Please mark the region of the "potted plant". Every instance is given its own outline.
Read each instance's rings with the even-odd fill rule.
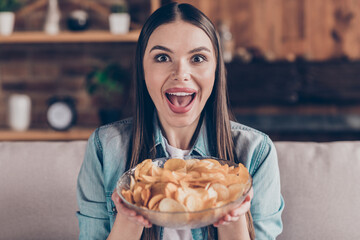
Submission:
[[[130,24],[130,15],[128,11],[128,7],[126,1],[124,0],[119,0],[118,2],[111,5],[110,8],[111,14],[110,12],[109,18],[109,22],[110,32],[113,34],[125,34],[129,32]]]
[[[7,36],[12,34],[14,27],[15,20],[15,16],[14,12],[20,8],[20,4],[18,0],[0,0],[0,35],[4,35]]]
[[[94,103],[98,108],[99,116],[101,124],[105,124],[119,120],[122,116],[122,110],[124,107],[125,99],[128,99],[128,91],[130,80],[130,75],[129,71],[125,69],[120,65],[116,63],[112,63],[102,67],[96,67],[87,75],[86,80],[86,88],[88,93],[92,96]]]

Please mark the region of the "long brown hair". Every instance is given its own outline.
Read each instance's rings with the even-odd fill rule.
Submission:
[[[236,161],[233,146],[233,140],[231,135],[230,122],[233,118],[230,112],[226,81],[226,71],[223,59],[218,36],[215,27],[207,17],[200,11],[191,5],[187,4],[170,3],[156,10],[148,19],[144,25],[140,34],[137,45],[135,62],[136,66],[136,81],[134,87],[135,102],[133,121],[133,136],[131,150],[131,159],[129,167],[134,167],[144,159],[155,157],[154,140],[153,120],[155,108],[154,104],[151,99],[145,84],[143,64],[143,59],[149,38],[155,29],[161,25],[181,20],[192,24],[200,28],[207,34],[211,41],[215,50],[215,55],[217,62],[214,86],[211,94],[203,110],[203,114],[206,118],[207,127],[210,135],[208,144],[212,146],[213,153],[215,157]],[[144,229],[142,239],[155,239],[157,234],[154,227],[150,229]],[[209,226],[208,229],[211,238],[217,239],[216,227]],[[252,228],[251,214],[247,213],[248,219],[249,230]]]

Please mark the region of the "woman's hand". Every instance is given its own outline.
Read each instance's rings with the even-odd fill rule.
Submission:
[[[242,203],[239,206],[232,210],[220,219],[215,223],[214,224],[213,223],[214,227],[218,227],[222,225],[227,225],[233,222],[235,222],[239,220],[241,216],[242,216],[250,209],[251,201],[253,197],[253,189],[252,187]]]
[[[146,219],[142,216],[137,214],[134,210],[128,209],[123,203],[117,192],[118,191],[114,191],[112,195],[112,200],[114,203],[116,207],[117,212],[131,221],[146,228],[148,228],[152,227],[152,224]]]

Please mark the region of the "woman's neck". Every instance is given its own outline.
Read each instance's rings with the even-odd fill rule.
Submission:
[[[177,148],[184,150],[189,150],[191,147],[191,141],[196,129],[199,122],[199,119],[198,119],[190,125],[185,126],[181,127],[174,127],[166,123],[161,122],[160,118],[160,123],[163,134],[166,138],[169,144],[170,145]]]

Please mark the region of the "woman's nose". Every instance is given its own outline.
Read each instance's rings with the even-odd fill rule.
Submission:
[[[191,74],[190,73],[190,68],[186,62],[184,61],[180,61],[175,64],[172,75],[174,80],[185,81],[189,81],[190,79]]]

